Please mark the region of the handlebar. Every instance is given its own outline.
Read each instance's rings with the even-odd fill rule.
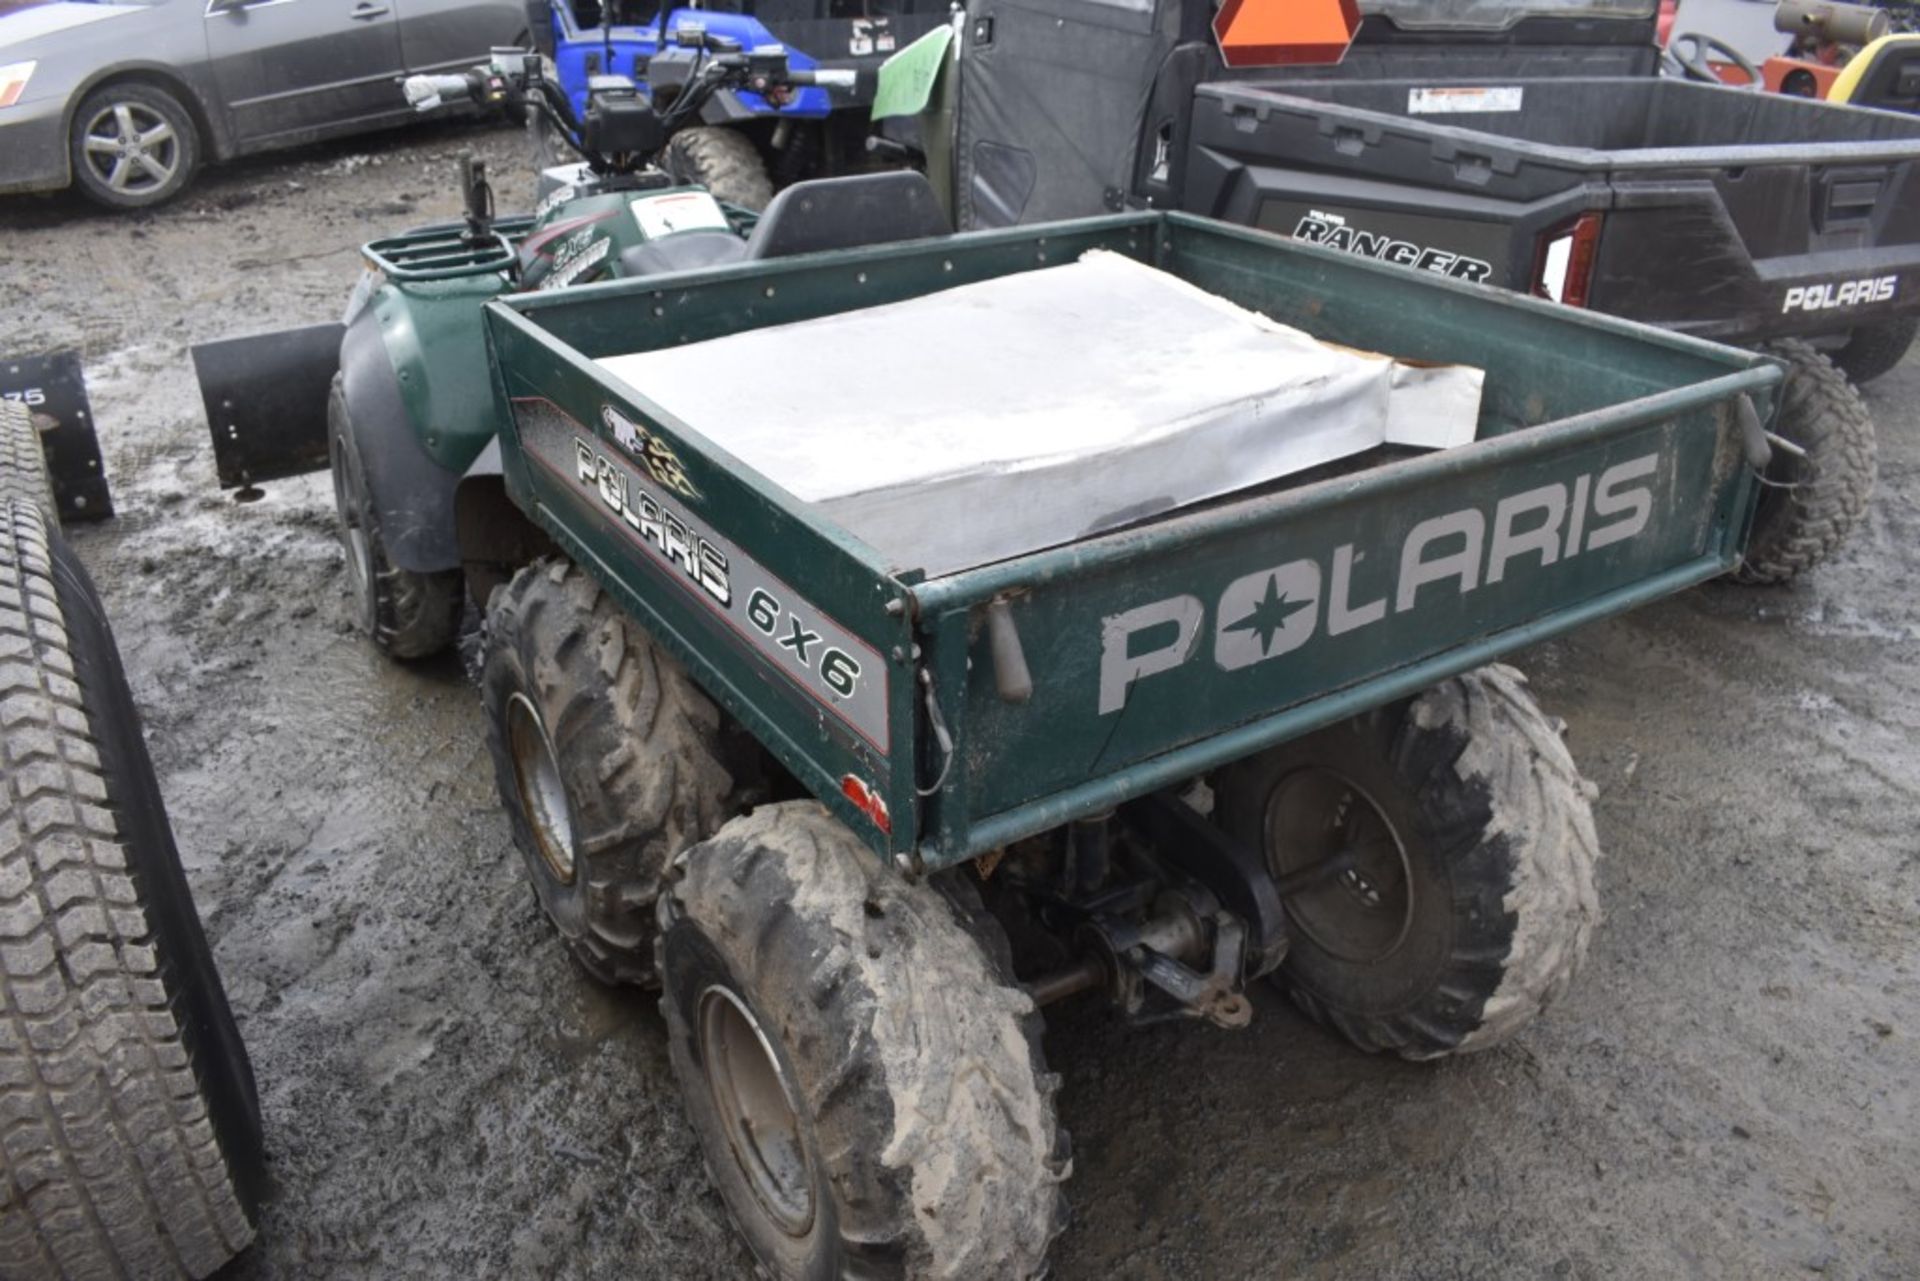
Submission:
[[[403,92],[408,103],[417,111],[427,111],[439,107],[446,101],[467,101],[473,97],[475,87],[473,73],[454,74],[417,74],[406,77],[403,83]]]

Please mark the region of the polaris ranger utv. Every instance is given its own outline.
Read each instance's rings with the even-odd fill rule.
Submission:
[[[1779,432],[1799,449],[1779,451],[1742,578],[1783,582],[1833,552],[1868,507],[1876,454],[1868,412],[1828,359],[1865,382],[1898,363],[1920,320],[1920,119],[1660,77],[1655,0],[1361,0],[1357,35],[1339,66],[1230,71],[1221,64],[1206,0],[973,0],[955,27],[948,72],[914,125],[931,176],[963,229],[1033,222],[1127,208],[1179,209],[1270,230],[1351,254],[1540,296],[1774,353],[1792,366]]]
[[[378,534],[441,549],[447,591],[484,609],[478,672],[498,792],[537,898],[575,959],[596,978],[659,988],[673,1067],[715,1185],[764,1271],[775,1278],[1032,1278],[1063,1226],[1068,1150],[1038,1035],[1041,1006],[1082,995],[1139,1024],[1182,1017],[1242,1028],[1263,978],[1362,1049],[1427,1059],[1495,1045],[1549,1006],[1572,982],[1598,918],[1590,789],[1505,652],[1736,568],[1748,532],[1783,371],[1765,357],[1178,213],[1139,211],[955,236],[917,213],[935,200],[917,173],[819,180],[785,190],[745,237],[702,217],[654,166],[635,165],[558,224],[653,231],[597,257],[630,268],[621,277],[529,289],[528,251],[452,226],[375,243],[344,357],[388,382],[330,425],[350,565]],[[1382,352],[1426,413],[1434,371],[1476,371],[1460,438],[1431,450],[1379,442],[1254,477],[1244,455],[1298,437],[1314,402],[1216,401],[1215,378],[1269,366],[1195,341],[1172,345],[1176,305],[1184,319],[1355,361],[1391,409]],[[210,424],[224,457],[287,474],[326,454],[209,389]],[[989,393],[1024,419],[1025,467],[978,456]],[[613,97],[580,137],[663,138],[645,98]],[[1070,310],[1045,305],[1094,263],[1105,281],[1150,281],[1160,307],[1080,294]],[[479,342],[416,309],[434,282],[478,293]],[[390,653],[395,584],[361,565],[362,621]],[[463,81],[472,95],[539,86],[505,58]],[[1109,419],[1168,396],[1190,408],[1116,436]],[[1239,450],[1206,447],[1197,426],[1236,423],[1251,403]],[[1321,422],[1337,436],[1382,405],[1361,398]],[[1073,421],[1096,445],[1049,460]],[[749,55],[706,52],[721,77],[747,69]],[[854,512],[811,486],[888,502]],[[882,461],[918,478],[875,490]]]

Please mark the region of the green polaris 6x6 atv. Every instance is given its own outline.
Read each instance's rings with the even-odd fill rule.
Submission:
[[[1501,655],[1739,567],[1781,397],[1782,366],[1767,357],[1180,213],[1145,211],[948,235],[925,177],[901,171],[791,186],[753,223],[647,165],[684,99],[644,104],[622,91],[600,95],[578,135],[590,156],[579,185],[527,224],[495,223],[478,194],[468,223],[376,242],[335,362],[316,333],[312,373],[273,380],[286,422],[234,385],[209,387],[210,422],[229,484],[333,465],[362,623],[396,657],[445,645],[465,598],[485,610],[478,678],[496,787],[536,897],[575,959],[597,979],[658,988],[674,1074],[713,1181],[764,1275],[776,1278],[1032,1278],[1064,1226],[1069,1149],[1039,1034],[1043,1006],[1100,999],[1133,1024],[1187,1018],[1234,1030],[1261,1016],[1260,979],[1362,1049],[1424,1059],[1478,1050],[1514,1034],[1568,990],[1599,918],[1594,815],[1561,730]],[[1445,447],[1371,446],[1302,468],[1255,471],[1246,455],[1324,417],[1343,432],[1371,412],[1356,402],[1288,402],[1229,446],[1192,431],[1219,418],[1221,370],[1270,369],[1221,323],[1276,337],[1270,321],[1346,351],[1477,372],[1477,397]],[[693,38],[689,87],[778,68]],[[538,79],[506,59],[469,79],[472,93],[539,96]],[[874,494],[875,454],[913,465],[881,514],[834,502]],[[1014,425],[1022,463],[981,450],[997,411]],[[1069,419],[1108,433],[1058,464]],[[1142,428],[1137,403],[1169,388],[1183,398]],[[326,433],[315,432],[299,396],[329,404]]]

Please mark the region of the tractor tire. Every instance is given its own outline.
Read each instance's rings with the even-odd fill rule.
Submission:
[[[758,778],[758,746],[708,699],[684,669],[577,566],[556,559],[527,566],[495,594],[487,616],[481,688],[498,788],[539,902],[581,965],[603,983],[653,984],[654,907],[669,860],[717,830],[752,798]]]
[[[1286,899],[1293,941],[1277,979],[1304,1011],[1360,1048],[1420,1060],[1483,1049],[1511,1036],[1563,993],[1582,962],[1599,915],[1594,868],[1599,855],[1588,794],[1554,723],[1542,714],[1516,670],[1498,664],[1456,677],[1408,701],[1392,704],[1237,763],[1215,778],[1218,819],[1231,834],[1263,850],[1276,876],[1298,872],[1343,850],[1360,851],[1352,870]]]
[[[1893,371],[1903,360],[1920,330],[1920,315],[1910,315],[1879,324],[1854,329],[1845,345],[1830,353],[1830,358],[1856,386],[1863,386]]]
[[[86,98],[72,115],[69,133],[70,158],[74,184],[89,200],[105,207],[120,210],[150,207],[168,201],[185,188],[200,164],[201,142],[192,113],[171,93],[151,83],[124,81],[99,88]]]
[[[758,212],[763,211],[773,197],[773,187],[763,159],[751,138],[735,129],[722,126],[701,126],[679,130],[670,140],[662,160],[663,168],[679,182],[705,187],[717,200]]]
[[[1062,1185],[1072,1165],[1053,1105],[1058,1079],[1045,1069],[1034,1002],[1013,981],[1004,942],[969,883],[911,882],[895,874],[816,802],[764,805],[687,853],[662,899],[659,960],[671,1063],[713,1181],[766,1275],[784,1281],[852,1277],[982,1281],[1043,1275],[1047,1250],[1066,1222]]]
[[[388,559],[379,515],[367,484],[340,373],[331,383],[328,406],[329,459],[355,623],[385,653],[397,660],[416,660],[442,653],[456,638],[464,602],[464,582],[460,570],[417,572],[398,568]]]
[[[1841,547],[1869,508],[1875,484],[1877,451],[1874,424],[1858,393],[1827,357],[1803,341],[1787,340],[1771,344],[1766,350],[1790,364],[1774,431],[1807,452],[1804,460],[1776,449],[1757,508],[1743,564],[1735,572],[1736,581],[1749,584],[1784,584],[1830,557]]]
[[[11,501],[31,505],[40,511],[50,526],[58,526],[58,515],[39,432],[33,423],[31,412],[24,404],[0,399],[0,511]]]
[[[0,988],[0,1112],[7,1130],[0,1148],[0,1274],[21,1277],[202,1278],[220,1268],[249,1243],[265,1166],[253,1075],[186,884],[111,632],[85,571],[35,507],[0,503]]]

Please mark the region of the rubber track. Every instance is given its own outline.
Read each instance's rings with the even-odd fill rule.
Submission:
[[[16,402],[0,400],[0,507],[13,500],[36,505],[51,524],[57,525],[58,518],[40,439],[27,407]]]
[[[205,1277],[244,1247],[253,1236],[219,1147],[163,983],[155,939],[108,802],[96,737],[74,675],[68,637],[55,591],[46,524],[37,510],[13,503],[0,508],[0,986],[5,996],[0,1035],[0,1267],[7,1277],[130,1278]]]

